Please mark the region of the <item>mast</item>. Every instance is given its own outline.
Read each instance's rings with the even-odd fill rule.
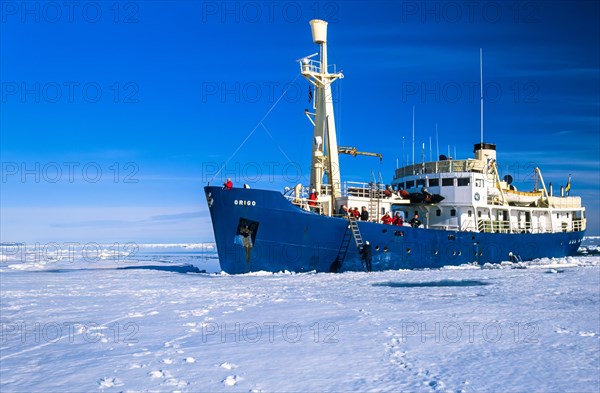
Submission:
[[[414,162],[415,156],[414,150],[415,136],[414,130],[415,116],[415,108],[413,105],[412,118],[412,164],[414,167],[415,160]]]
[[[328,73],[327,44],[327,22],[319,19],[314,19],[309,22],[311,27],[313,42],[320,45],[320,61],[314,60],[305,57],[300,62],[302,75],[315,87],[315,114],[310,181],[310,187],[322,193],[323,177],[327,173],[328,184],[331,188],[331,195],[333,200],[341,196],[341,185],[339,165],[338,149],[334,117],[333,102],[331,92],[331,85],[335,80],[343,78],[343,73]]]
[[[483,145],[483,107],[484,103],[483,88],[482,67],[482,48],[480,48],[480,142],[482,147]]]
[[[432,138],[430,135],[429,140],[429,160],[431,163],[432,159]]]
[[[436,122],[436,154],[439,160],[439,146],[438,129],[438,125]]]

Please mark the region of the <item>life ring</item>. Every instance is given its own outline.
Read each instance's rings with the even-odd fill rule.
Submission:
[[[479,201],[480,199],[480,195],[477,191],[474,195],[474,197],[475,201]]]

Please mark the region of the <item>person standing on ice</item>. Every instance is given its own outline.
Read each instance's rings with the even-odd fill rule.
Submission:
[[[371,272],[372,270],[372,253],[371,246],[369,242],[370,241],[366,241],[362,247],[361,254],[362,254],[362,258],[365,262],[367,272]]]

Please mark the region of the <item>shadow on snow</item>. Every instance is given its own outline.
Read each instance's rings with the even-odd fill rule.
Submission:
[[[397,287],[404,288],[434,287],[462,287],[485,286],[490,284],[482,281],[474,280],[442,280],[440,281],[418,282],[390,282],[374,283],[373,286]]]

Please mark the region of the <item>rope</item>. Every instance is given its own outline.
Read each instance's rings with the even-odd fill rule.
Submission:
[[[283,150],[280,146],[281,145],[277,144],[277,147],[280,151],[290,163],[295,164]],[[267,133],[270,138],[274,141],[276,141],[275,140],[270,132],[262,122],[260,124]]]
[[[253,134],[261,125],[266,131],[266,129],[262,123],[269,115],[278,104],[301,74],[299,72],[293,80],[283,92],[281,95],[262,118],[256,125],[248,135],[219,169],[215,174],[209,181],[210,184],[221,172],[233,158],[248,140]],[[289,159],[285,153],[284,154],[289,161]]]

